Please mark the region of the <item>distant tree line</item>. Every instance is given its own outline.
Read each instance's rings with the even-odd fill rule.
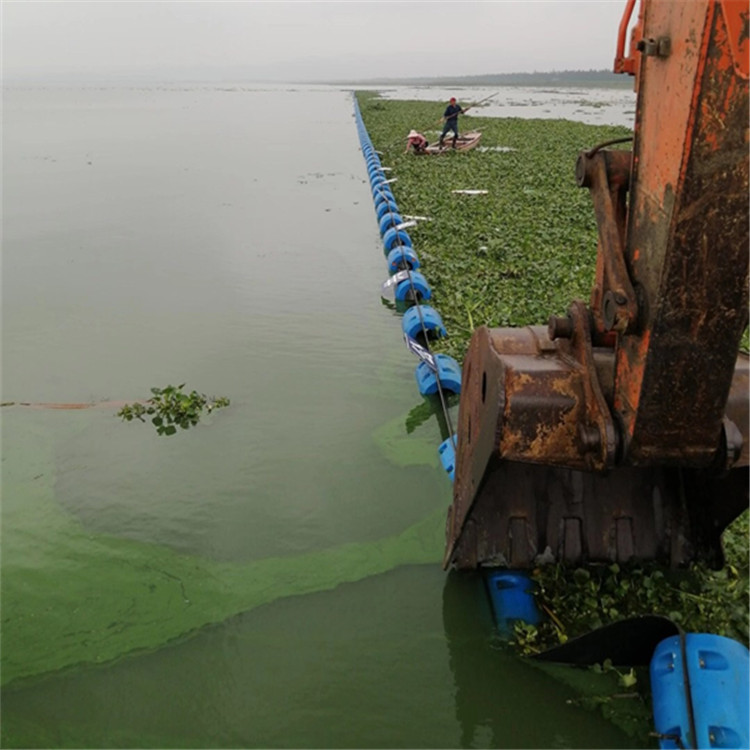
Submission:
[[[469,86],[487,86],[508,85],[529,86],[562,85],[571,86],[580,85],[633,87],[631,76],[616,74],[608,69],[591,69],[589,70],[569,70],[545,72],[489,74],[465,76],[373,79],[359,82],[374,84],[448,86],[458,87]]]

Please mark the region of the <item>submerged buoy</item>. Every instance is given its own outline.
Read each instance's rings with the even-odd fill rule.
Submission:
[[[504,569],[490,569],[485,574],[485,582],[497,627],[502,635],[512,635],[515,622],[521,622],[533,625],[539,624],[541,618],[533,592],[533,584],[530,578],[521,572]]]
[[[448,438],[441,443],[438,449],[439,456],[443,467],[452,482],[455,480],[455,446],[457,439],[457,434],[452,435],[454,436]]]

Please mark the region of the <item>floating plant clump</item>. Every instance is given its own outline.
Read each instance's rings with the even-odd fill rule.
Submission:
[[[125,405],[116,415],[126,421],[138,420],[145,423],[148,417],[159,435],[171,436],[175,434],[178,428],[187,429],[198,424],[204,410],[208,415],[215,409],[226,407],[231,402],[226,397],[209,397],[194,390],[189,393],[183,393],[184,383],[178,386],[168,385],[164,388],[151,388],[152,397],[144,401]]]

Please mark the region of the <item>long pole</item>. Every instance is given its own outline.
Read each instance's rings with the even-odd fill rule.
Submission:
[[[459,114],[465,114],[468,110],[481,104],[498,95],[501,92],[495,92],[495,93],[483,99],[478,102],[472,104],[467,107],[462,109],[463,110],[455,115],[456,116]],[[438,123],[442,122],[447,119],[444,115],[438,122]]]
[[[478,102],[472,104],[463,111],[466,111],[471,108],[475,107],[496,96],[501,92],[498,91],[483,99]]]

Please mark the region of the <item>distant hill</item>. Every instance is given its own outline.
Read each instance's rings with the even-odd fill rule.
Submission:
[[[571,70],[544,72],[497,74],[489,74],[452,77],[387,78],[363,80],[357,83],[372,85],[398,85],[455,87],[476,86],[585,86],[633,88],[632,76],[616,74],[606,68],[599,70]]]

